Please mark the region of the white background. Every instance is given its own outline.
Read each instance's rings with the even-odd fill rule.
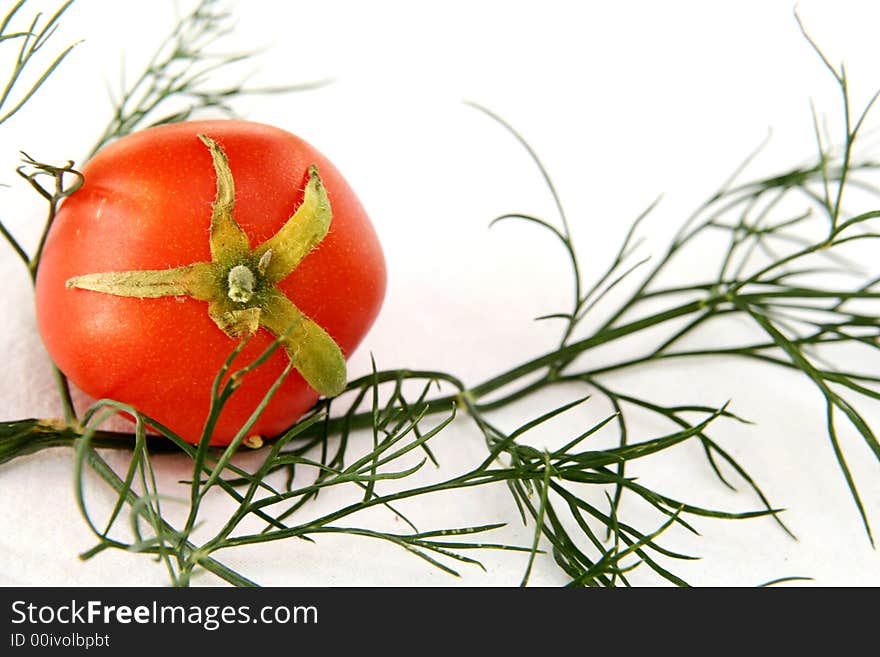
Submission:
[[[557,245],[525,225],[486,229],[490,220],[503,212],[526,212],[553,218],[552,202],[528,156],[502,128],[460,101],[469,98],[493,109],[518,128],[541,155],[563,198],[588,281],[603,271],[633,218],[662,192],[663,202],[644,228],[643,256],[659,250],[689,210],[705,198],[772,129],[772,139],[752,174],[775,172],[799,163],[815,152],[809,99],[835,130],[840,124],[836,87],[797,29],[791,2],[328,2],[240,1],[227,51],[267,47],[250,72],[253,85],[284,84],[334,77],[333,86],[292,96],[243,100],[238,107],[246,117],[294,131],[326,153],[345,174],[373,218],[389,263],[389,290],[382,315],[350,365],[352,376],[368,372],[370,351],[380,366],[446,369],[473,384],[554,346],[559,328],[530,318],[568,308],[571,281]],[[704,361],[619,374],[608,383],[671,403],[732,404],[756,425],[721,424],[714,435],[756,477],[800,539],[795,543],[768,519],[737,522],[694,519],[701,537],[670,529],[667,544],[704,558],[695,562],[665,564],[695,585],[754,585],[780,576],[807,575],[820,585],[880,585],[880,558],[870,547],[824,432],[824,405],[817,391],[799,378],[767,367],[727,361]],[[24,111],[0,129],[1,218],[30,249],[37,238],[43,207],[14,174],[19,149],[48,162],[82,158],[109,119],[108,87],[116,89],[122,68],[137,72],[176,17],[173,2],[83,0],[72,7],[53,40],[55,47],[85,39]],[[59,448],[0,467],[0,584],[165,584],[165,572],[143,556],[107,552],[84,564],[76,556],[94,543],[74,504],[70,451]],[[516,585],[526,564],[525,555],[500,553],[478,554],[488,571],[460,565],[459,581],[388,545],[347,537],[320,537],[315,545],[296,540],[218,556],[260,583],[302,585]],[[4,374],[0,379],[0,419],[59,415],[44,351],[36,334],[29,282],[9,250],[0,253],[0,330]],[[856,108],[880,86],[877,3],[803,1],[798,13],[833,62],[846,61]],[[532,541],[503,485],[402,505],[422,529],[507,520],[495,540],[527,545]],[[698,446],[689,446],[632,467],[645,483],[686,501],[733,510],[759,508],[750,492],[730,493],[709,473]],[[470,422],[461,419],[434,444],[443,469],[424,475],[431,480],[475,465],[485,452]],[[880,467],[857,437],[844,432],[843,441],[871,519],[880,528]],[[590,402],[531,438],[538,447],[558,445],[608,412],[599,400]],[[496,417],[499,425],[511,428],[561,401],[545,394]],[[679,269],[684,283],[714,271],[715,255],[707,252]],[[538,558],[532,583],[549,586],[566,582],[549,557]],[[160,475],[171,495],[187,464],[180,458],[161,458]],[[634,504],[629,519],[647,531],[660,520]],[[645,440],[669,429],[647,421],[631,437]],[[361,520],[405,531],[404,525],[381,513]],[[111,500],[96,483],[93,503],[100,508]],[[880,427],[878,406],[863,404],[866,416]],[[222,518],[224,503],[208,505],[206,518]],[[647,585],[658,580],[640,569],[632,580]],[[341,500],[325,494],[318,503],[333,509]],[[869,269],[876,259],[867,248],[860,255]]]

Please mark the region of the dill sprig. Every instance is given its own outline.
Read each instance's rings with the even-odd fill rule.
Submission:
[[[90,157],[112,140],[146,127],[188,120],[197,113],[209,109],[226,116],[236,116],[232,101],[251,95],[277,94],[312,89],[327,84],[327,80],[250,89],[241,82],[212,87],[212,80],[221,71],[252,59],[257,51],[248,51],[232,54],[217,52],[216,45],[234,30],[234,16],[224,0],[200,0],[191,12],[182,17],[161,44],[139,76],[131,84],[122,79],[117,97],[113,98],[113,117],[90,153]]]
[[[251,586],[254,580],[222,563],[225,550],[294,538],[311,541],[324,533],[385,541],[453,576],[461,566],[482,568],[481,550],[523,552],[522,585],[528,584],[537,560],[551,560],[573,586],[628,586],[637,567],[678,586],[686,583],[669,564],[691,557],[663,545],[663,534],[673,526],[696,533],[696,518],[741,519],[771,516],[785,529],[778,512],[746,469],[712,436],[718,422],[745,422],[726,405],[716,409],[699,403],[670,404],[615,388],[606,375],[671,359],[689,358],[694,364],[744,357],[798,372],[814,384],[825,402],[828,437],[869,539],[870,524],[838,437],[843,420],[851,425],[880,460],[877,436],[856,404],[857,397],[880,398],[879,376],[836,368],[825,353],[842,342],[865,351],[878,349],[877,311],[865,312],[864,304],[877,301],[879,281],[847,268],[851,285],[816,284],[816,273],[844,269],[840,248],[852,241],[878,237],[870,226],[880,211],[847,212],[843,191],[855,185],[874,190],[858,177],[878,166],[855,157],[854,144],[874,99],[857,116],[851,113],[846,75],[821,58],[842,91],[845,122],[841,148],[830,148],[819,136],[816,160],[770,177],[738,184],[744,165],[693,213],[650,269],[634,257],[642,224],[654,205],[638,217],[606,271],[591,284],[584,281],[564,208],[546,169],[523,137],[498,116],[480,107],[524,146],[538,168],[559,210],[556,221],[524,214],[508,214],[498,220],[523,220],[556,235],[572,267],[572,307],[543,318],[564,323],[559,342],[545,353],[472,386],[447,371],[377,370],[350,382],[340,397],[321,401],[303,418],[246,460],[238,457],[251,426],[286,375],[285,370],[226,449],[209,448],[211,428],[236,387],[277,345],[251,363],[238,363],[241,345],[230,354],[211,391],[212,404],[199,445],[192,445],[129,405],[101,399],[78,420],[71,414],[63,421],[31,420],[0,423],[0,463],[49,447],[73,446],[77,501],[96,542],[83,559],[113,548],[148,555],[162,565],[173,585],[187,585],[203,570],[235,585]],[[177,40],[194,29],[210,42],[217,29],[217,4],[206,0],[174,32],[141,79],[122,98],[100,144],[151,122],[162,102],[193,98],[204,107],[219,107],[242,93],[241,87],[205,96],[191,93],[212,71],[201,57],[178,56]],[[722,486],[749,486],[759,509],[737,512],[719,510],[669,496],[627,475],[629,462],[697,442]],[[507,486],[513,506],[533,533],[525,546],[483,539],[505,523],[426,528],[403,512],[410,500],[499,485]],[[464,472],[445,477],[435,444],[452,423],[469,423],[486,448],[485,458]],[[613,412],[571,435],[558,448],[537,449],[529,444],[536,433],[546,438],[550,421],[593,401],[591,396],[607,399]],[[717,268],[695,284],[660,284],[671,263],[705,247],[706,237],[719,234],[728,238]],[[549,387],[579,393],[577,397],[505,431],[494,419],[494,412]],[[687,342],[721,318],[744,317],[766,337],[750,343],[734,342],[717,332],[712,348],[690,349]],[[165,490],[157,484],[155,454],[168,448],[191,459],[190,480]],[[98,521],[85,493],[95,476],[116,492],[115,501],[105,519]],[[633,436],[633,411],[661,416],[672,430],[656,437]],[[581,358],[633,335],[643,336],[625,360]],[[645,528],[624,515],[623,497],[640,501],[657,512],[657,524]],[[132,434],[103,431],[104,421],[122,411],[136,420]],[[117,472],[98,450],[106,446],[130,451],[128,466]],[[219,496],[231,499],[232,511],[225,517],[207,517],[204,503]],[[367,511],[376,507],[403,521],[408,530],[390,532]],[[428,462],[440,466],[440,480],[426,483],[422,475]],[[167,507],[170,499],[186,508],[182,521],[173,522]],[[21,259],[36,269],[40,256],[28,257],[4,230]],[[339,504],[329,512],[313,503],[320,494]],[[186,119],[192,108],[159,117],[159,122]],[[73,171],[32,162],[30,172]],[[589,447],[599,436],[614,437],[613,447]],[[601,317],[598,327],[583,334],[587,317]]]
[[[55,32],[64,13],[74,0],[65,1],[43,24],[43,13],[37,12],[26,28],[14,29],[12,24],[20,10],[25,6],[27,0],[18,0],[7,13],[0,22],[0,47],[19,46],[14,53],[6,82],[0,95],[0,126],[19,111],[39,89],[77,44],[69,45],[58,54],[29,82],[25,81],[25,72],[34,66],[33,61]],[[20,91],[22,85],[27,87],[25,91]]]
[[[483,567],[479,560],[462,553],[471,550],[511,550],[531,553],[522,583],[526,584],[533,559],[542,552],[540,539],[549,540],[556,561],[572,578],[572,584],[610,584],[616,579],[626,582],[626,572],[640,562],[675,584],[685,583],[661,565],[655,557],[690,558],[657,544],[658,531],[642,531],[616,518],[575,492],[584,485],[622,485],[667,516],[662,530],[674,522],[694,531],[680,516],[684,513],[719,518],[751,518],[776,512],[764,510],[742,513],[726,513],[679,502],[616,475],[609,466],[644,457],[694,438],[726,410],[711,411],[690,428],[642,442],[608,450],[579,450],[581,444],[612,421],[607,417],[553,452],[543,452],[519,443],[519,438],[582,402],[566,403],[506,434],[491,426],[482,413],[471,407],[467,411],[480,424],[490,450],[484,460],[468,472],[435,483],[379,494],[376,485],[413,476],[429,461],[425,455],[413,465],[404,464],[406,455],[421,450],[455,419],[455,409],[426,427],[430,404],[407,398],[400,382],[419,378],[434,386],[432,374],[398,375],[392,402],[378,405],[379,372],[348,391],[352,398],[338,431],[330,429],[325,401],[265,449],[263,461],[249,471],[233,464],[233,457],[258,414],[274,392],[272,388],[230,445],[222,451],[208,449],[209,429],[197,447],[128,406],[103,399],[85,413],[83,434],[76,441],[77,487],[81,508],[99,542],[83,556],[90,557],[110,547],[154,555],[165,564],[175,585],[188,585],[196,568],[203,568],[236,585],[249,585],[253,582],[223,566],[214,555],[226,549],[290,538],[309,539],[321,534],[336,533],[387,541],[451,575],[458,574],[449,561]],[[508,484],[523,514],[534,522],[536,539],[530,547],[470,540],[471,536],[503,527],[503,523],[422,531],[392,505],[403,500],[500,483]],[[161,513],[162,492],[156,489],[151,456],[145,442],[145,426],[155,427],[193,460],[188,517],[181,530],[170,526]],[[137,418],[133,453],[127,472],[117,475],[91,444],[95,430],[110,415],[121,410]],[[238,506],[211,537],[196,544],[192,538],[205,497],[215,488],[232,497]],[[118,499],[108,520],[99,526],[90,516],[84,493],[84,472],[90,468],[117,491]],[[363,498],[326,514],[293,522],[309,510],[305,503],[319,493],[343,486],[354,486],[363,491]],[[377,505],[404,519],[413,531],[399,534],[342,522]],[[213,398],[215,402],[205,426],[210,427],[239,380],[262,358],[228,375],[239,349],[235,350],[216,379]],[[373,449],[356,458],[345,453],[352,421],[369,415],[377,438]],[[311,480],[281,488],[270,483],[274,470],[300,468],[290,483],[300,482],[303,467],[318,472]],[[556,496],[598,553],[590,557],[579,535],[572,535],[550,495]],[[127,504],[135,541],[129,542],[110,537]],[[614,528],[615,543],[605,546],[592,527],[595,522]],[[262,531],[234,532],[249,515],[266,523]],[[621,562],[632,556],[635,562],[624,567]]]

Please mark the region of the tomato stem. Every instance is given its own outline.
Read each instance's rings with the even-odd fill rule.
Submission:
[[[256,278],[253,272],[249,268],[244,265],[237,265],[229,271],[227,280],[228,284],[228,297],[233,301],[237,303],[247,303],[252,299],[256,282]]]

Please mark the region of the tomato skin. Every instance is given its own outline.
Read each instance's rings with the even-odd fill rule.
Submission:
[[[340,174],[324,156],[298,137],[274,127],[236,120],[217,120],[180,123],[148,129],[113,142],[83,167],[84,186],[64,202],[48,235],[36,282],[37,325],[51,357],[66,376],[89,396],[124,401],[191,442],[198,442],[209,410],[211,383],[238,341],[225,335],[209,317],[206,303],[187,297],[139,299],[65,287],[68,278],[96,272],[165,269],[211,260],[209,234],[216,181],[210,154],[196,134],[205,133],[224,147],[235,183],[235,218],[254,246],[273,236],[301,202],[309,165],[317,164],[334,212],[328,235],[278,287],[306,314],[325,329],[348,357],[364,337],[381,307],[386,285],[385,263],[378,238],[361,204]],[[211,443],[228,444],[287,365],[288,357],[280,348],[262,365],[247,375],[220,415]],[[249,433],[270,436],[281,432],[313,405],[319,395],[293,370]],[[251,362],[273,343],[273,336],[261,328],[249,341],[232,369]]]

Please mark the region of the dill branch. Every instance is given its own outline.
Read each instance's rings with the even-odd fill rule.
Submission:
[[[12,24],[20,10],[26,4],[26,0],[18,0],[7,13],[0,23],[0,48],[18,45],[6,82],[0,94],[0,126],[23,108],[77,44],[71,44],[64,49],[29,83],[24,82],[25,71],[33,67],[32,62],[53,35],[63,14],[72,4],[73,0],[65,1],[46,22],[41,25],[42,13],[37,13],[25,29],[13,30]],[[27,87],[22,93],[15,94],[23,84]]]
[[[225,116],[236,116],[232,102],[248,95],[280,94],[317,88],[329,82],[324,80],[288,85],[259,88],[250,88],[241,83],[235,83],[220,87],[210,86],[210,82],[222,71],[252,59],[258,51],[250,51],[233,54],[217,54],[216,47],[234,28],[234,17],[231,10],[223,0],[200,0],[194,9],[179,20],[171,32],[163,41],[139,76],[131,83],[122,80],[117,97],[113,98],[113,116],[105,130],[92,149],[89,158],[109,142],[143,128],[188,120],[201,111],[211,109]]]

